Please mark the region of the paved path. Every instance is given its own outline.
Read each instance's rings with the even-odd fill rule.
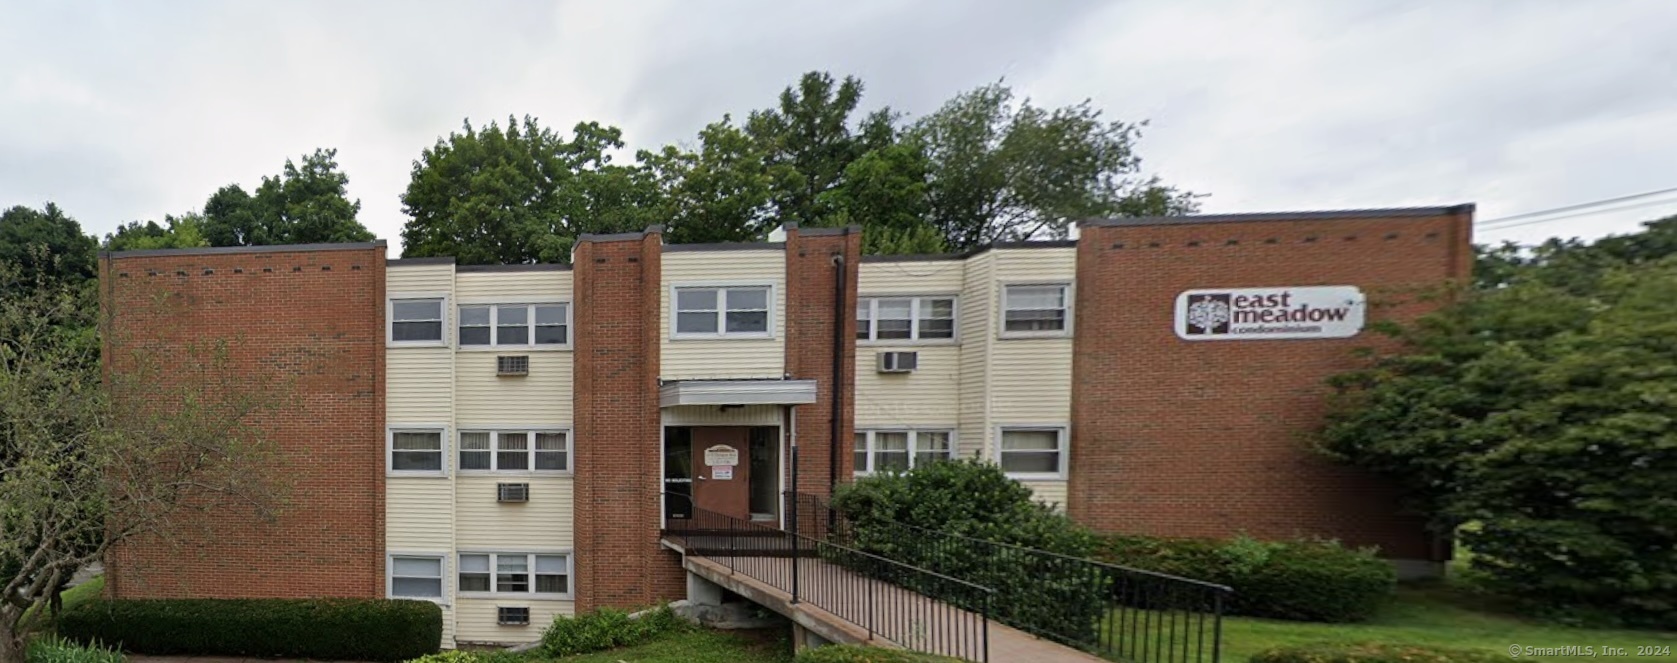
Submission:
[[[684,566],[690,571],[733,590],[800,623],[816,619],[848,641],[880,643],[972,660],[982,660],[986,634],[989,660],[996,663],[1064,661],[1082,663],[1104,662],[1093,655],[1033,636],[993,620],[986,622],[975,614],[886,582],[868,578],[816,558],[802,557],[798,563],[799,603],[791,604],[789,592],[779,588],[791,588],[793,566],[791,557],[702,557],[684,555]]]

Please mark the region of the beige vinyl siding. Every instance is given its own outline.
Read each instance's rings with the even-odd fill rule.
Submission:
[[[462,272],[457,275],[455,287],[456,304],[536,303],[566,302],[571,300],[572,286],[572,272],[568,270],[544,270],[540,271],[490,272]]]
[[[387,378],[386,419],[391,425],[448,423],[450,417],[453,395],[452,350],[442,347],[423,347],[411,348],[393,347],[387,349],[386,362]]]
[[[537,600],[513,596],[502,598],[458,598],[454,611],[457,623],[455,638],[462,643],[490,643],[507,644],[533,642],[540,640],[543,631],[557,615],[574,615],[574,605],[573,601]],[[500,606],[513,607],[529,607],[531,624],[525,626],[502,626],[497,624],[498,610]]]
[[[452,290],[454,279],[454,264],[424,265],[388,265],[386,272],[386,291],[389,296],[399,296],[403,294],[432,294],[447,293]]]
[[[451,481],[445,477],[389,477],[386,481],[386,549],[393,551],[453,551],[452,510],[454,501]]]
[[[858,341],[856,353],[856,425],[861,428],[893,426],[949,426],[956,423],[960,406],[962,367],[962,348],[952,343],[899,343]],[[962,294],[965,260],[936,260],[932,261],[865,262],[860,265],[858,291],[861,298],[901,295],[918,296],[955,296],[958,317],[966,303]],[[877,353],[892,350],[911,350],[920,353],[917,371],[906,374],[882,374],[877,371]],[[965,329],[957,329],[957,339],[964,334]]]
[[[1065,510],[1067,491],[1067,483],[1063,481],[1021,481],[1021,483],[1032,490],[1033,498],[1037,501],[1056,505],[1061,512]]]
[[[991,349],[991,419],[998,424],[1023,423],[1064,423],[1070,420],[1070,397],[1073,342],[1069,336],[1056,338],[998,338]],[[994,318],[998,335],[1001,327],[1000,288],[1011,283],[1071,283],[1075,275],[1075,249],[1069,248],[996,250],[995,274],[998,290],[994,296],[998,310]]]
[[[573,547],[573,480],[568,476],[505,475],[458,475],[454,478],[456,527],[454,547],[456,551],[506,551],[511,552],[567,550]],[[497,503],[497,483],[526,482],[530,484],[529,501],[524,503]]]
[[[967,259],[963,277],[958,314],[960,319],[958,335],[961,339],[958,416],[960,456],[990,458],[989,439],[991,429],[988,398],[989,354],[994,342],[994,323],[996,292],[993,281],[993,252],[985,252]]]
[[[665,379],[742,378],[781,378],[784,372],[785,306],[785,255],[783,250],[731,250],[727,251],[675,251],[662,254],[662,278],[660,316],[661,340],[661,377]],[[772,285],[771,311],[773,339],[672,339],[672,287],[691,286],[765,285]]]
[[[467,351],[455,352],[456,380],[456,422],[461,426],[522,426],[526,425],[569,426],[572,421],[573,352],[568,351],[509,349],[497,352]],[[496,357],[504,354],[520,354],[529,356],[529,374],[525,376],[497,376]]]
[[[718,425],[741,426],[778,426],[782,424],[782,406],[774,405],[751,405],[725,410],[713,405],[668,407],[662,410],[663,425],[671,426]]]

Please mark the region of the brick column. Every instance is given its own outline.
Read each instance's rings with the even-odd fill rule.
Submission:
[[[861,246],[860,228],[800,228],[788,223],[786,243],[786,370],[792,379],[814,379],[817,383],[817,403],[796,406],[796,422],[800,453],[797,491],[823,495],[828,493],[833,447],[838,446],[837,479],[842,482],[851,479],[853,461],[850,444],[854,428],[855,313]],[[842,310],[835,312],[836,265],[835,256],[843,258],[845,281]],[[834,320],[841,326],[842,361],[836,377],[833,368]],[[837,441],[832,439],[833,389],[840,389],[841,409],[837,414],[842,425]]]
[[[659,545],[662,441],[658,383],[660,360],[659,330],[661,231],[655,227],[644,233],[581,236],[574,253],[574,374],[576,598],[579,612],[601,607],[635,608],[683,596],[684,586],[678,556]]]

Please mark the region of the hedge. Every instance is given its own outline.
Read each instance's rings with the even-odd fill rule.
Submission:
[[[438,604],[422,601],[370,599],[174,599],[168,600],[96,600],[63,612],[58,627],[61,636],[83,643],[101,643],[130,652],[155,655],[195,655],[375,661],[401,661],[437,652],[442,638],[442,612]]]
[[[557,616],[542,635],[542,648],[547,655],[557,657],[600,651],[643,643],[666,633],[682,630],[689,626],[666,606],[633,616],[623,611],[607,608],[575,616]]]
[[[1369,643],[1345,644],[1325,643],[1312,645],[1280,647],[1265,650],[1249,658],[1249,663],[1491,663],[1508,660],[1507,656],[1485,651],[1456,649],[1416,645]]]
[[[1369,618],[1392,596],[1396,583],[1395,570],[1371,550],[1346,548],[1334,541],[1316,540],[1269,542],[1242,537],[1227,541],[1200,539],[1168,539],[1123,535],[1106,536],[1100,558],[1111,563],[1228,585],[1235,591],[1227,610],[1233,614],[1288,620],[1324,622],[1354,622]]]

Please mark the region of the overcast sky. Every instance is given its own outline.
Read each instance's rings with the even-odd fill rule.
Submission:
[[[314,147],[336,147],[364,224],[396,246],[404,219],[398,197],[421,150],[469,118],[479,122],[528,113],[559,129],[590,119],[622,127],[631,148],[689,140],[706,122],[770,105],[777,93],[808,69],[856,75],[867,85],[864,105],[923,115],[956,93],[1005,77],[1017,92],[1054,106],[1091,98],[1114,119],[1152,121],[1140,145],[1146,169],[1174,184],[1206,194],[1205,212],[1239,212],[1477,203],[1480,220],[1677,186],[1677,3],[1666,0],[1173,2],[943,1],[717,2],[91,2],[29,3],[0,0],[0,206],[57,202],[93,233],[107,233],[119,223],[198,209],[216,188],[235,181],[249,188]],[[1677,193],[1671,203],[1478,233],[1481,242],[1631,231],[1639,220],[1677,213]]]

